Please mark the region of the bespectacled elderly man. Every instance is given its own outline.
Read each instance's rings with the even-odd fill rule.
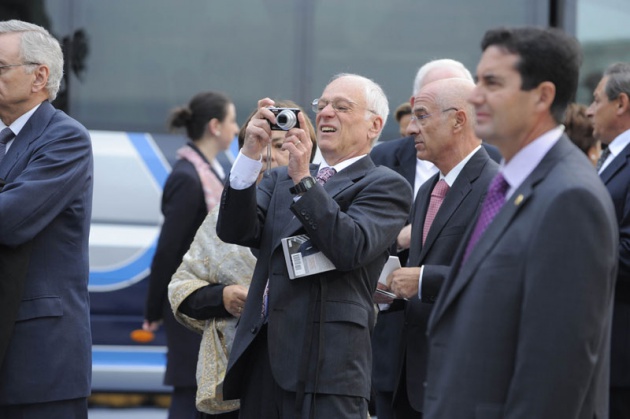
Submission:
[[[222,198],[217,233],[222,240],[251,247],[258,251],[257,264],[231,353],[223,389],[225,399],[241,398],[241,417],[288,418],[366,418],[370,391],[371,361],[370,336],[375,320],[372,298],[379,275],[388,256],[388,249],[405,222],[411,205],[411,188],[403,178],[389,169],[375,166],[368,154],[381,132],[388,113],[388,102],[381,88],[371,80],[358,75],[340,74],[333,79],[313,105],[316,113],[317,141],[324,160],[319,166],[309,164],[312,142],[302,128],[294,127],[287,131],[283,146],[289,153],[289,166],[271,170],[256,189],[254,182],[261,165],[261,156],[270,141],[271,125],[278,122],[268,107],[274,104],[270,99],[260,99],[257,113],[248,125],[245,143],[235,162]],[[300,243],[310,239],[309,254],[286,256],[283,241]],[[301,263],[317,252],[331,264],[322,269]],[[297,113],[298,126],[304,126],[303,114]]]
[[[89,314],[88,280],[89,276],[88,243],[92,203],[93,167],[91,144],[88,132],[82,125],[51,105],[58,92],[63,73],[63,56],[59,43],[42,27],[26,22],[13,20],[0,22],[0,178],[4,183],[0,196],[0,276],[2,283],[0,295],[0,417],[8,419],[43,418],[87,419],[87,397],[90,393],[91,367],[91,338]]]

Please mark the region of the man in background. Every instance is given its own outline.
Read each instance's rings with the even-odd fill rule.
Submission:
[[[451,272],[442,286],[430,318],[428,329],[430,350],[424,402],[424,417],[428,419],[483,417],[553,419],[607,417],[611,312],[616,272],[618,235],[613,206],[609,195],[586,157],[563,133],[561,123],[565,109],[575,96],[581,56],[578,41],[559,30],[525,27],[513,29],[497,29],[486,32],[482,44],[483,53],[477,68],[478,82],[469,99],[476,111],[476,134],[498,147],[504,159],[499,172],[491,182],[479,215],[459,249]]]
[[[613,315],[611,348],[610,419],[630,419],[630,235],[630,63],[616,63],[607,68],[595,90],[593,102],[586,111],[593,124],[593,136],[606,146],[598,163],[598,172],[612,198],[619,228],[619,237],[618,268]]]
[[[93,163],[89,134],[83,126],[50,104],[58,92],[63,72],[63,56],[59,43],[44,29],[34,24],[14,20],[0,22],[0,176],[3,186],[0,196],[0,265],[1,279],[0,354],[6,350],[0,369],[0,417],[8,419],[21,418],[87,418],[87,397],[90,392],[91,370],[91,338],[89,316],[88,280],[89,276],[88,243],[92,203]]]
[[[394,391],[397,385],[401,361],[396,357],[401,353],[402,337],[405,319],[402,300],[394,301],[376,294],[375,299],[381,309],[372,339],[373,355],[373,387],[376,409],[380,419],[394,418],[392,404]],[[415,143],[415,134],[402,138],[382,143],[373,148],[370,154],[375,164],[386,166],[397,172],[407,180],[414,190],[414,199],[416,198],[419,188],[439,170],[431,161],[418,158]],[[461,62],[450,59],[441,59],[428,62],[419,69],[414,80],[413,91],[410,101],[411,105],[422,87],[436,80],[452,78],[460,78],[473,81],[472,75]],[[400,232],[392,253],[398,255],[401,265],[406,266],[412,234],[411,230],[412,226],[409,222]],[[497,163],[501,157],[495,147],[484,144],[484,148]]]
[[[399,353],[394,355],[400,366],[396,374],[398,382],[394,400],[395,418],[422,418],[422,406],[428,354],[426,328],[433,304],[438,294],[444,277],[467,228],[476,215],[489,183],[498,170],[498,165],[490,159],[480,140],[475,134],[475,121],[474,108],[467,101],[474,87],[474,82],[465,79],[451,78],[436,81],[425,85],[414,99],[413,118],[407,131],[415,137],[418,158],[432,162],[440,171],[420,187],[412,212],[411,223],[413,232],[407,266],[393,272],[387,280],[391,290],[401,298],[406,298],[403,339]]]

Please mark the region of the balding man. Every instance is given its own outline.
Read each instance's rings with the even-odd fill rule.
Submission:
[[[403,304],[399,301],[394,301],[375,293],[375,302],[380,303],[381,311],[372,337],[373,357],[373,387],[376,409],[379,419],[390,419],[394,417],[392,406],[393,393],[398,381],[399,361],[396,357],[400,352],[404,323]],[[438,169],[431,161],[418,158],[415,146],[415,134],[410,136],[382,143],[372,149],[370,154],[375,164],[387,166],[402,175],[414,189],[414,200],[420,187],[429,179],[437,173]],[[423,86],[437,80],[452,78],[459,78],[473,81],[471,73],[461,62],[451,59],[437,59],[424,64],[418,71],[414,80],[410,101],[412,105],[415,97]],[[411,238],[411,224],[407,224],[400,232],[395,246],[401,265],[406,266]],[[487,144],[482,144],[490,156],[497,163],[500,159],[499,149]]]
[[[466,100],[475,86],[470,80],[451,78],[430,83],[421,89],[414,98],[412,120],[407,131],[414,136],[418,158],[431,162],[440,170],[419,189],[411,216],[412,236],[407,267],[394,271],[387,280],[392,290],[400,297],[408,298],[405,304],[404,336],[399,357],[402,361],[398,374],[399,380],[394,400],[395,418],[422,418],[422,406],[426,373],[427,355],[426,328],[433,304],[456,251],[463,238],[464,233],[476,214],[489,183],[498,170],[498,165],[490,159],[474,131],[475,122],[474,109]]]

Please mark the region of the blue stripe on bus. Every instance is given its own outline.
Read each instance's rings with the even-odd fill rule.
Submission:
[[[149,271],[152,260],[156,250],[157,239],[143,252],[138,256],[124,265],[110,270],[90,271],[89,281],[90,287],[96,287],[111,286],[137,278],[141,275],[146,275]],[[153,178],[162,190],[169,172],[162,159],[157,153],[155,148],[148,135],[143,133],[126,133],[135,149],[151,174]]]
[[[127,365],[131,366],[164,367],[166,360],[166,352],[150,351],[141,351],[143,350],[134,351],[98,350],[94,347],[92,356],[93,364],[101,366],[123,366]]]

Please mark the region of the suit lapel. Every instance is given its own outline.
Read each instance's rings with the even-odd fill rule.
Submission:
[[[433,222],[422,250],[419,260],[423,260],[425,256],[441,232],[452,216],[472,190],[472,185],[479,176],[488,158],[487,153],[484,148],[480,148],[470,159],[459,174],[446,196],[442,205],[436,217]]]
[[[430,321],[430,328],[434,327],[447,308],[451,304],[470,281],[485,258],[490,253],[504,233],[520,212],[521,208],[525,207],[534,194],[537,186],[554,166],[559,159],[568,152],[571,145],[568,139],[563,136],[551,149],[534,170],[517,190],[510,196],[494,219],[487,228],[470,254],[465,264],[461,265],[461,260],[465,248],[474,227],[469,228],[465,239],[459,249],[453,269],[443,286],[433,311]]]
[[[340,203],[343,199],[342,192],[354,184],[365,175],[368,169],[375,167],[370,157],[366,156],[333,176],[329,180],[323,187],[331,197]],[[291,213],[290,208],[293,203],[293,195],[288,192],[289,188],[294,185],[292,179],[288,178],[279,181],[276,190],[278,196],[276,204],[276,211],[286,211],[291,215],[290,220],[285,226],[277,230],[280,233],[274,239],[273,243],[274,247],[278,246],[282,238],[293,236],[302,228],[301,222]],[[310,169],[312,177],[316,177],[318,170],[318,166],[312,164]],[[343,208],[345,205],[339,205]]]
[[[9,150],[0,165],[0,178],[5,179],[22,154],[26,152],[32,142],[41,136],[41,134],[55,111],[54,107],[47,101],[44,101],[29,119],[20,132],[15,138]]]
[[[407,266],[412,267],[419,266],[420,261],[426,252],[424,250],[422,243],[423,227],[430,200],[430,195],[435,185],[439,180],[439,172],[424,183],[418,193],[412,209],[413,213],[412,227],[409,254]]]
[[[630,144],[624,148],[620,154],[613,159],[613,160],[600,175],[600,177],[604,184],[606,184],[619,172],[628,164],[628,160],[630,157]]]

